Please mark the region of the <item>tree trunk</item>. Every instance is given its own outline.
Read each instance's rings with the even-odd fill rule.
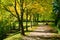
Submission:
[[[15,30],[15,23],[14,25],[15,21],[13,24],[13,30]]]
[[[26,13],[26,31],[28,31],[28,13]]]
[[[35,13],[33,19],[34,19],[33,22],[34,20],[34,25],[36,25],[36,18]]]
[[[24,32],[23,21],[23,12],[21,12],[21,34],[24,35],[25,35]]]
[[[33,15],[33,23],[35,26],[35,15]]]
[[[24,35],[25,35],[23,24],[23,12],[24,14],[23,6],[24,0],[20,0],[20,5],[21,17],[21,34]]]
[[[19,32],[21,29],[21,20],[18,18],[19,27],[18,30]]]
[[[32,29],[32,20],[31,16],[32,18],[31,14],[30,17],[31,27]]]
[[[39,18],[39,14],[37,14],[37,26],[38,24]]]
[[[18,13],[16,7],[17,9],[16,3],[17,5],[16,0],[15,1],[15,10],[17,17],[19,24],[19,28],[18,29],[20,32],[20,26],[21,28],[20,21],[21,23],[20,17]]]

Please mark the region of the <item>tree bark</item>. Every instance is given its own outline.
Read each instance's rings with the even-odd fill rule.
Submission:
[[[39,14],[37,14],[37,26],[38,24],[39,18]]]
[[[15,30],[15,23],[14,25],[15,21],[13,24],[13,30]]]
[[[27,9],[26,18],[26,31],[28,31],[28,11]]]
[[[18,17],[18,22],[19,26],[18,31],[22,30],[21,29],[21,21]]]
[[[21,26],[20,21],[21,23],[20,17],[18,13],[16,7],[17,9],[16,5],[16,3],[17,5],[16,0],[15,1],[15,10],[17,17],[19,24],[19,29],[18,27],[19,32],[21,28],[20,28]]]
[[[31,27],[32,29],[32,15],[30,13],[30,17]]]
[[[23,15],[24,11],[23,6],[24,0],[20,0],[20,5],[21,17],[21,34],[24,35],[25,35],[23,24]]]

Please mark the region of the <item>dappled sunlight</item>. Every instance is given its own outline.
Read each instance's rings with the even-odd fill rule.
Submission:
[[[23,39],[24,40],[41,40],[39,39],[43,40],[41,39],[46,40],[44,39],[49,40],[55,40],[53,39],[59,40],[60,38],[60,34],[54,33],[55,32],[51,33],[48,29],[52,30],[50,28],[52,27],[49,26],[45,27],[47,26],[40,27],[42,26],[38,27],[33,31],[30,32],[29,35],[24,36]],[[44,31],[40,30],[42,29],[45,30],[42,28],[49,28]],[[53,30],[54,30],[54,29],[53,28]],[[46,31],[47,30],[49,31]]]
[[[60,1],[58,0],[0,0],[0,6],[1,4],[0,9],[0,40],[56,40],[54,39],[59,40],[60,36]]]

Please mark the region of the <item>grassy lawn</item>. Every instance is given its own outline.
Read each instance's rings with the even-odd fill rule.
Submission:
[[[5,39],[3,40],[22,40],[22,36],[19,32],[19,34],[17,34],[13,36],[8,37]]]
[[[19,33],[14,34],[16,35],[12,34],[3,40],[24,40],[22,38],[24,37]],[[30,31],[36,30],[35,29],[39,26],[33,26],[32,28],[30,27],[28,28],[29,30]],[[27,35],[29,35],[30,32],[26,32],[24,33]],[[26,29],[25,28],[25,30],[26,30]],[[12,35],[12,36],[11,37],[11,35]]]

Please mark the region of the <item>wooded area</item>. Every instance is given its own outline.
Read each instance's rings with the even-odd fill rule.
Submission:
[[[46,23],[48,26],[51,21],[51,25],[52,23],[56,26],[55,27],[59,29],[58,33],[60,30],[60,0],[0,0],[0,40],[2,40],[6,38],[8,38],[6,37],[10,35],[11,34],[19,32],[18,33],[25,36],[26,34],[25,35],[26,31],[28,32],[30,27],[31,29],[33,26],[37,26],[41,24],[39,23],[44,23],[42,24]]]

